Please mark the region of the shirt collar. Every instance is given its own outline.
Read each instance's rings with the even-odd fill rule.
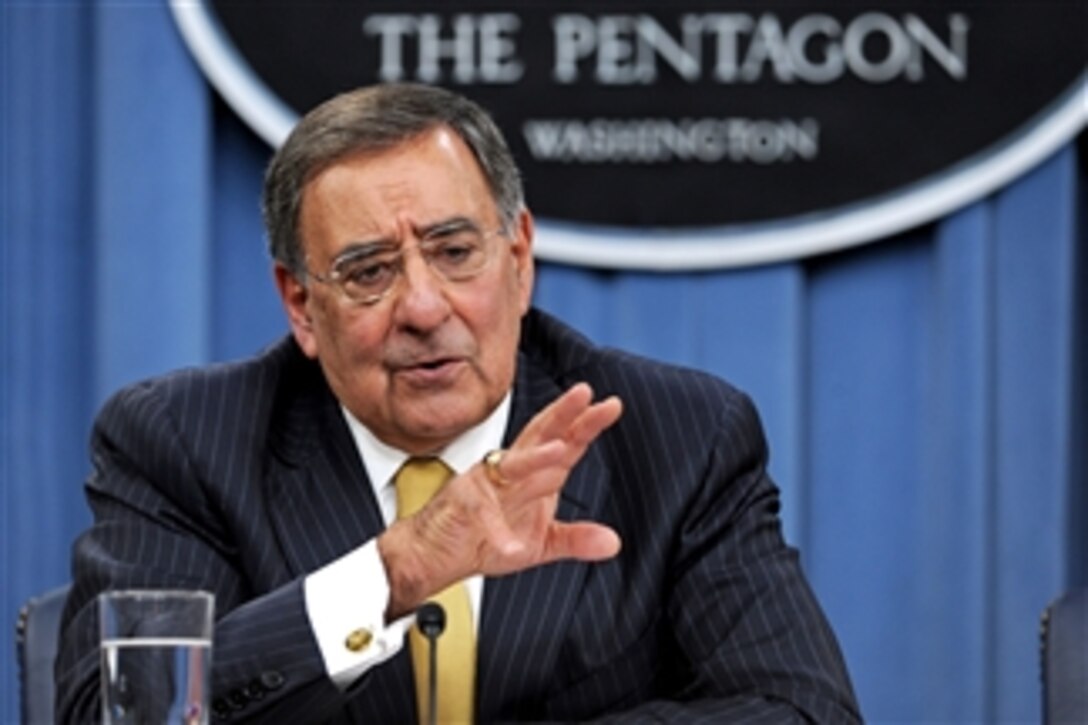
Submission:
[[[487,418],[462,434],[438,453],[438,457],[457,474],[463,473],[482,459],[487,452],[500,447],[509,419],[512,395],[509,391]],[[410,455],[381,441],[345,407],[340,406],[376,495],[381,500],[383,489],[391,485],[394,476]]]

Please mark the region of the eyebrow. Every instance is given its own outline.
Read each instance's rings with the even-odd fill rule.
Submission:
[[[392,239],[382,239],[365,240],[349,243],[332,259],[333,266],[345,259],[352,259],[399,249],[403,245]],[[447,233],[464,229],[481,230],[480,225],[470,217],[463,215],[458,215],[412,229],[417,238],[424,238],[437,234]]]
[[[416,234],[421,238],[431,236],[437,233],[441,233],[469,229],[478,231],[482,228],[476,221],[469,217],[461,215],[451,217],[415,230]]]

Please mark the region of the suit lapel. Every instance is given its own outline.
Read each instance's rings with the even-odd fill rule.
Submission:
[[[498,578],[488,579],[486,583],[478,646],[480,691],[477,696],[479,720],[485,721],[499,717],[530,717],[539,712],[551,686],[555,683],[554,671],[565,633],[592,565],[571,561],[565,561]],[[589,519],[600,520],[609,473],[597,449],[592,447],[572,472],[560,496],[557,517],[562,520]],[[533,415],[562,392],[556,383],[522,357],[519,362],[512,413],[506,443],[510,443]]]
[[[381,532],[385,527],[374,494],[339,406],[324,380],[317,365],[305,360],[296,361],[288,392],[283,394],[270,433],[271,454],[267,479],[270,516],[276,535],[293,576],[307,573],[348,552]]]

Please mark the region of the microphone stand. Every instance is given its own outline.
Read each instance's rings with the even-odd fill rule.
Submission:
[[[437,721],[437,638],[443,633],[446,623],[446,618],[444,609],[438,602],[430,601],[423,604],[417,612],[416,624],[420,631],[427,639],[429,643],[428,692],[428,710],[426,722],[430,725],[436,725]]]

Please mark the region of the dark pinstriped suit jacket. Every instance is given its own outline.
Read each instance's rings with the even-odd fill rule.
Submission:
[[[561,563],[487,581],[481,621],[477,707],[479,720],[584,720],[620,713],[619,720],[782,722],[799,716],[818,722],[855,722],[858,712],[838,646],[799,568],[796,553],[781,540],[777,491],[764,472],[766,449],[758,417],[747,398],[715,378],[596,347],[555,320],[533,310],[524,325],[508,440],[542,407],[576,381],[588,381],[599,395],[618,394],[626,407],[621,421],[592,446],[562,491],[558,514],[562,519],[591,518],[614,526],[625,544],[619,557],[601,564]],[[380,533],[383,523],[352,439],[319,369],[288,340],[251,361],[177,373],[123,390],[102,409],[93,434],[94,471],[86,486],[96,523],[74,545],[74,586],[64,618],[58,702],[64,723],[96,717],[98,659],[93,595],[106,588],[169,586],[209,589],[216,595],[218,621],[214,644],[213,698],[236,719],[284,723],[320,722],[408,723],[416,720],[408,648],[342,693],[328,680],[304,610],[301,577]]]

